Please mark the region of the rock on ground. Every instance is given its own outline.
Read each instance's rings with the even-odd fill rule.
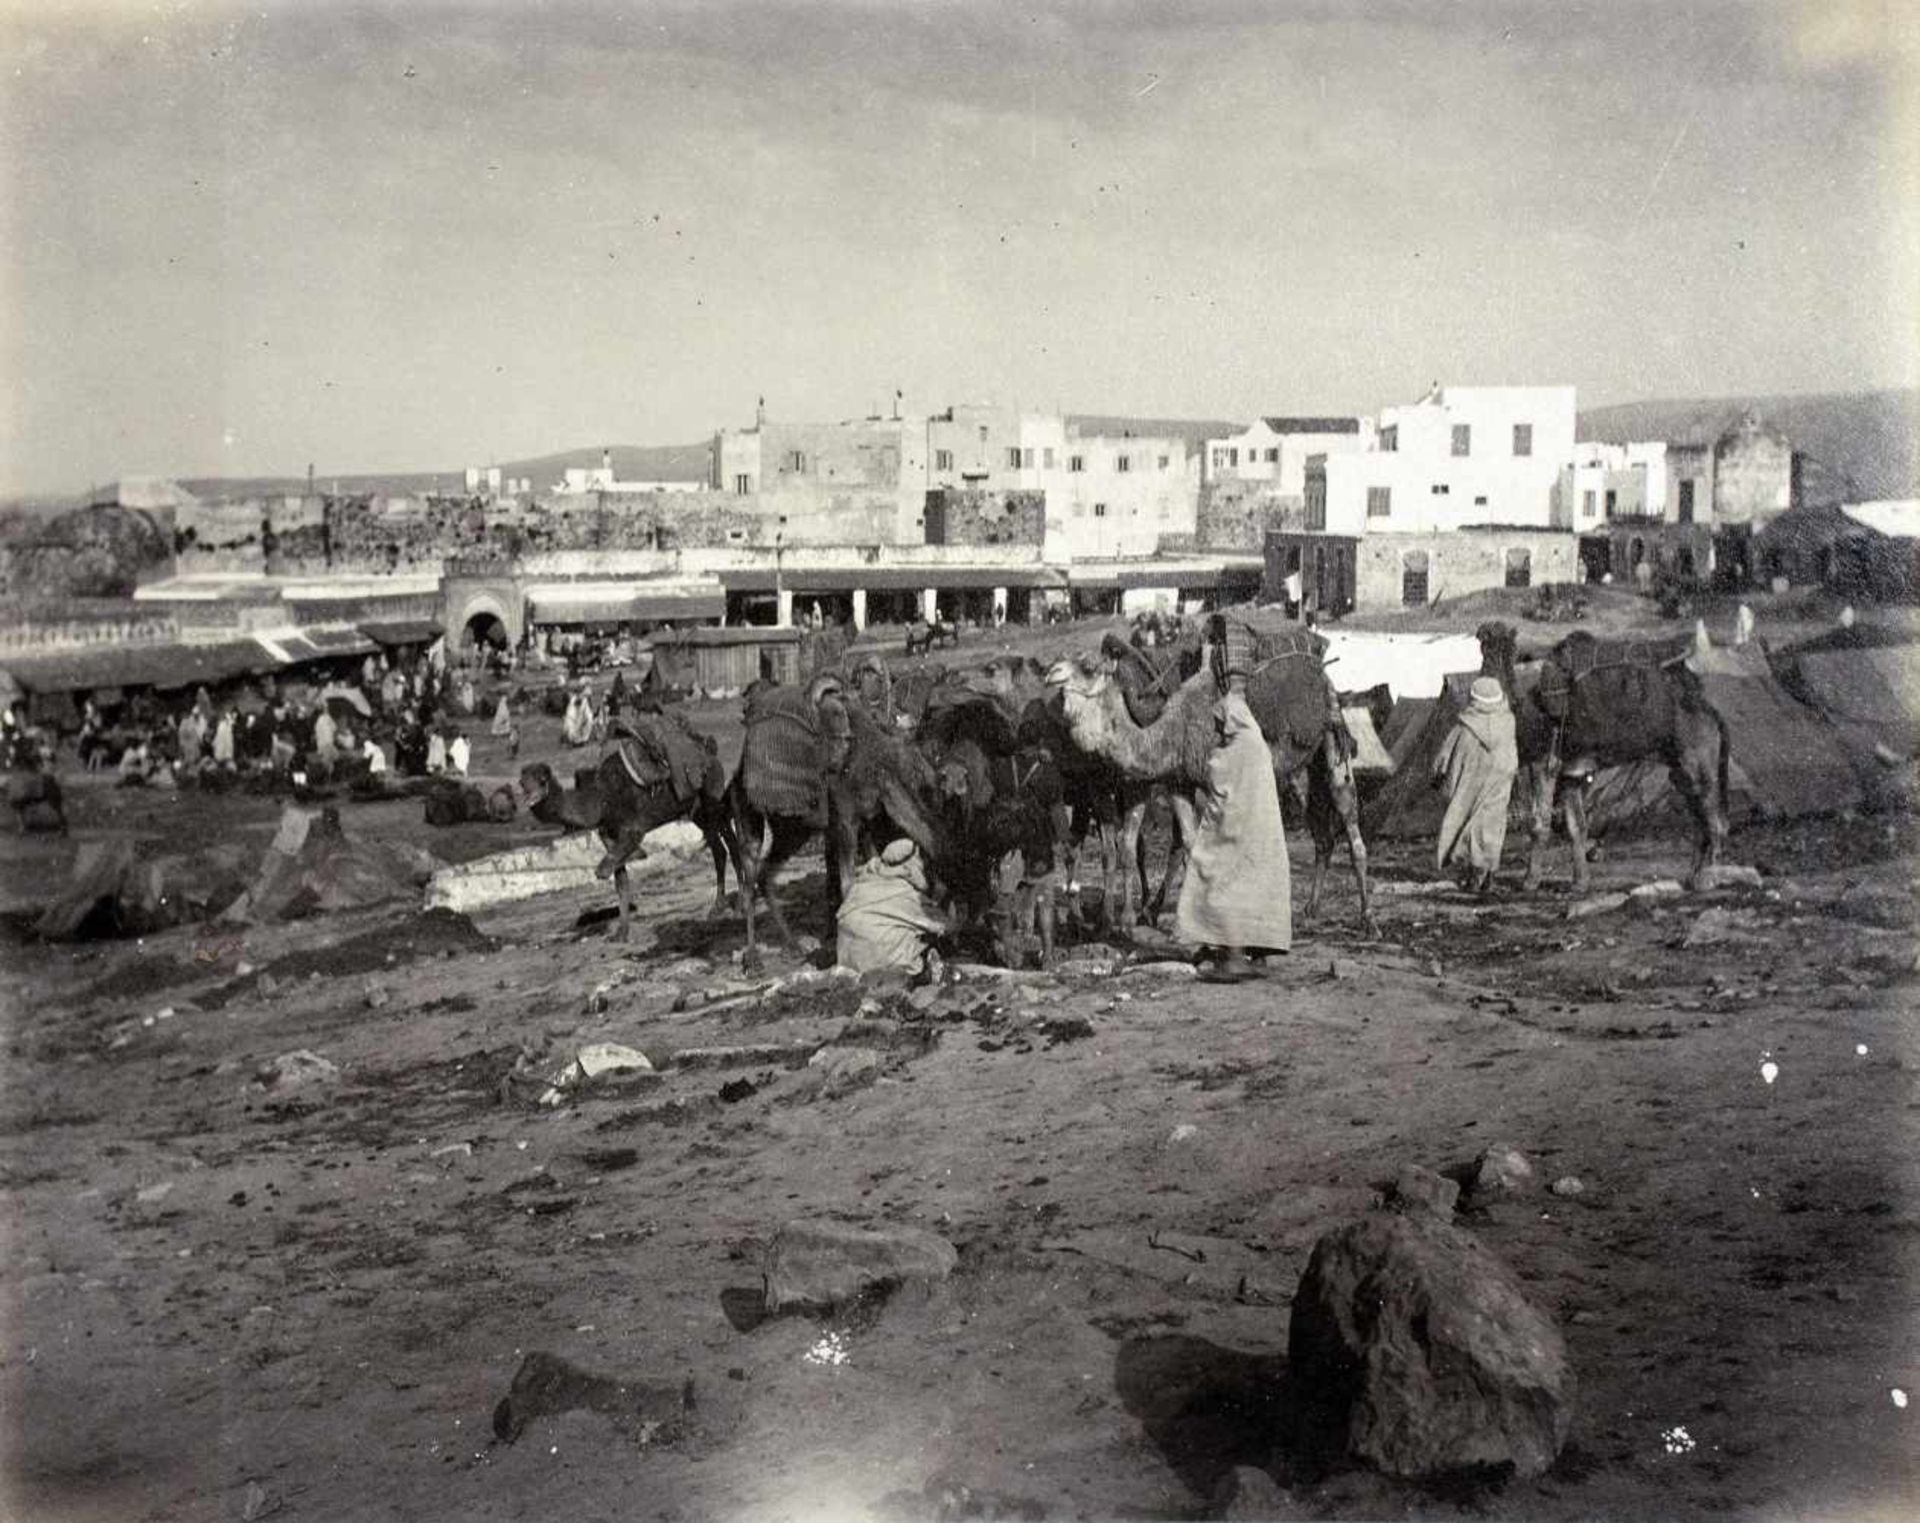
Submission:
[[[1521,1475],[1537,1475],[1549,1468],[1567,1435],[1574,1381],[1562,1338],[1553,1320],[1532,1301],[1512,1271],[1468,1232],[1428,1216],[1377,1213],[1319,1239],[1293,1302],[1289,1354],[1290,1374],[1319,1440],[1394,1476],[1414,1478],[1509,1464]]]
[[[1402,1166],[1386,1191],[1387,1204],[1397,1211],[1409,1214],[1425,1214],[1441,1220],[1451,1219],[1461,1192],[1459,1182],[1410,1162]]]
[[[1537,1181],[1531,1164],[1520,1150],[1510,1144],[1498,1143],[1485,1148],[1474,1161],[1468,1180],[1468,1194],[1478,1201],[1503,1194],[1521,1193],[1532,1188]]]
[[[827,1220],[800,1220],[783,1225],[768,1248],[764,1270],[764,1306],[768,1315],[793,1310],[829,1310],[904,1284],[932,1285],[949,1277],[959,1260],[953,1245],[935,1234],[909,1227],[862,1228]]]

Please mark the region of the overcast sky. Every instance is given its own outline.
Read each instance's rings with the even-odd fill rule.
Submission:
[[[1915,182],[1914,46],[1903,0],[1287,3],[1085,5],[873,3],[211,5],[0,0],[0,493],[78,488],[116,476],[452,468],[584,445],[685,442],[753,418],[827,419],[959,401],[1191,417],[1373,408],[1418,396],[1430,381],[1577,384],[1583,405],[1652,397],[1914,385],[1920,256],[1898,186]]]

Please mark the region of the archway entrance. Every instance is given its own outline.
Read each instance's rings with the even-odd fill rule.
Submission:
[[[464,627],[464,642],[468,647],[479,648],[506,649],[509,644],[509,633],[502,618],[490,612],[483,611],[473,614]]]

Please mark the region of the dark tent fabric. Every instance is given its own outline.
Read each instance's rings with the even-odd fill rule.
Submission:
[[[1864,801],[1852,767],[1837,734],[1816,712],[1795,700],[1773,676],[1764,653],[1752,645],[1738,648],[1714,648],[1698,659],[1706,696],[1730,729],[1730,801],[1735,819],[1750,814],[1790,818],[1856,808]]]
[[[1878,745],[1900,757],[1912,757],[1920,747],[1920,647],[1908,645],[1798,652],[1791,656],[1790,681],[1800,694],[1842,732],[1853,750],[1871,754]]]
[[[1713,648],[1700,663],[1706,697],[1727,724],[1730,738],[1729,805],[1735,821],[1761,816],[1789,818],[1857,808],[1864,802],[1857,763],[1850,765],[1849,748],[1822,716],[1796,701],[1774,677],[1761,651],[1751,648]],[[1419,723],[1412,712],[1402,726],[1398,706],[1388,728],[1397,773],[1370,797],[1363,812],[1363,828],[1382,837],[1418,838],[1436,833],[1445,802],[1430,783],[1432,763],[1465,700],[1474,674],[1455,674]],[[1588,795],[1590,823],[1596,834],[1632,824],[1685,819],[1687,811],[1661,762],[1643,762],[1599,771]],[[1523,700],[1540,674],[1539,664],[1523,663],[1515,673]],[[1516,786],[1515,816],[1524,817],[1527,804]]]
[[[243,850],[229,842],[191,853],[149,856],[129,837],[117,837],[83,843],[66,886],[48,904],[33,930],[45,940],[69,940],[88,935],[143,935],[169,926],[200,919],[231,901],[239,893],[244,879]]]
[[[290,807],[284,809],[279,830],[263,857],[253,883],[221,916],[222,921],[240,923],[288,920],[316,912],[355,908],[416,896],[431,875],[432,865],[426,854],[348,838],[332,808],[317,814]]]

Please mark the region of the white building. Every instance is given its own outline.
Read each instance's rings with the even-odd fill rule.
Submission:
[[[1576,417],[1575,389],[1570,386],[1540,387],[1437,387],[1417,404],[1382,410],[1371,450],[1310,457],[1305,486],[1307,527],[1330,534],[1356,536],[1373,532],[1426,533],[1490,524],[1544,528],[1572,526],[1556,522],[1556,491],[1563,466],[1574,457]]]
[[[1239,433],[1206,440],[1202,454],[1202,480],[1206,483],[1233,480],[1268,483],[1280,494],[1300,497],[1304,493],[1307,460],[1314,455],[1359,452],[1374,448],[1375,424],[1370,418],[1331,416],[1309,417],[1264,416]]]
[[[1200,460],[1183,436],[1173,435],[1081,433],[1069,427],[1063,437],[1053,472],[1040,472],[1047,503],[1046,551],[1049,562],[1140,557],[1155,555],[1164,536],[1192,536],[1196,531]]]
[[[1585,532],[1601,528],[1613,519],[1666,519],[1669,499],[1667,446],[1662,440],[1619,444],[1582,442],[1575,445],[1571,459],[1561,468],[1556,493],[1554,526]]]

